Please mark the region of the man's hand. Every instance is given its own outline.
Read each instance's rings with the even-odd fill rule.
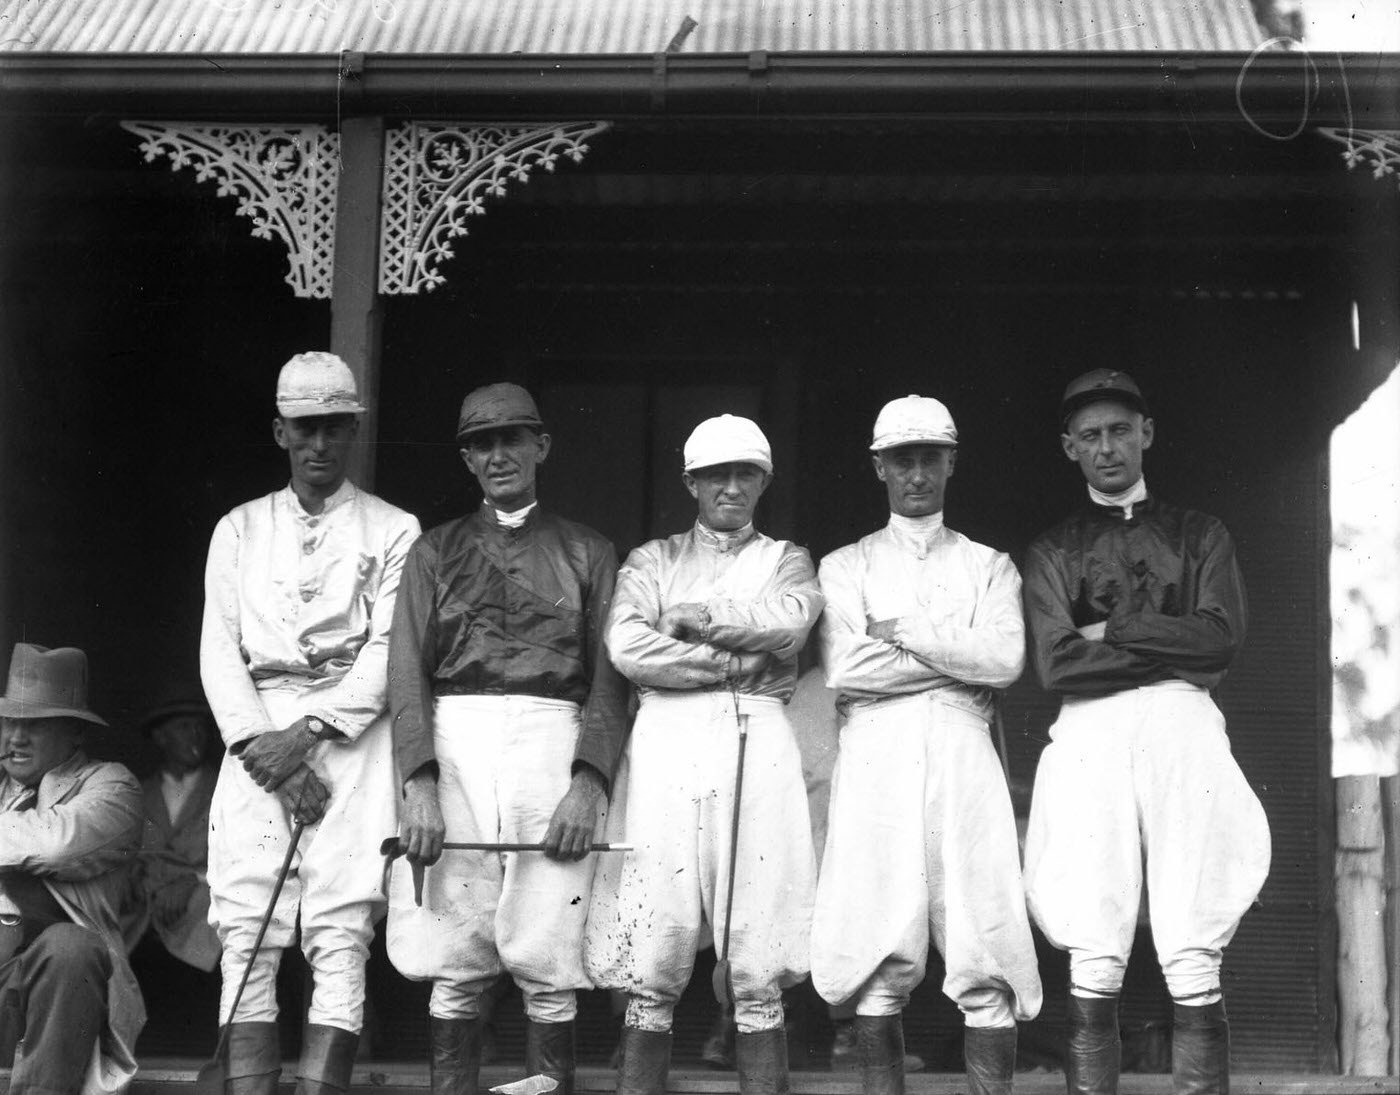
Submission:
[[[1083,638],[1094,641],[1103,641],[1106,629],[1106,625],[1107,621],[1101,621],[1097,623],[1085,625],[1077,629],[1078,632]]]
[[[898,618],[889,619],[871,622],[867,627],[866,634],[870,637],[893,645],[897,645],[895,638],[899,624]]]
[[[429,867],[440,858],[445,837],[445,824],[439,803],[437,779],[433,773],[420,769],[405,782],[405,794],[400,823],[400,841],[409,860]]]
[[[709,614],[705,606],[699,603],[682,603],[665,610],[657,622],[656,629],[661,633],[685,642],[698,643],[706,641],[710,622]]]
[[[238,756],[253,780],[262,788],[271,789],[282,783],[304,760],[311,748],[318,741],[308,718],[304,717],[283,730],[264,733],[251,740]]]
[[[597,822],[597,804],[604,791],[604,780],[601,774],[591,767],[584,764],[573,776],[570,787],[557,805],[542,842],[545,846],[545,853],[550,859],[569,860],[580,860],[589,852]]]
[[[198,883],[196,875],[186,873],[174,876],[170,882],[150,896],[150,905],[152,920],[158,929],[167,930],[175,925],[185,913],[189,905],[189,901]]]
[[[313,825],[323,817],[329,801],[329,790],[321,779],[303,762],[273,791],[292,816],[294,821],[306,825]]]

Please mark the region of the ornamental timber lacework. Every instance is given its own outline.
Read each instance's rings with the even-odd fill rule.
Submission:
[[[197,182],[216,180],[218,195],[238,198],[237,214],[253,220],[252,236],[265,239],[279,238],[287,248],[290,268],[286,280],[298,297],[328,298],[331,294],[336,204],[339,173],[339,135],[322,125],[242,126],[154,123],[124,121],[121,127],[143,138],[140,149],[149,164],[163,156],[170,158],[172,171],[193,166]]]
[[[1379,180],[1388,174],[1394,175],[1400,172],[1400,131],[1382,131],[1325,127],[1318,127],[1318,133],[1344,144],[1345,148],[1342,157],[1350,169],[1363,165],[1371,167],[1374,178]]]
[[[552,172],[561,155],[579,163],[588,149],[587,139],[610,128],[607,122],[583,122],[543,125],[476,124],[468,126],[446,123],[409,122],[385,133],[385,175],[381,221],[379,291],[385,294],[412,294],[433,289],[445,280],[437,267],[454,254],[452,240],[467,234],[467,217],[485,213],[485,199],[505,196],[508,182],[527,182],[535,166]]]

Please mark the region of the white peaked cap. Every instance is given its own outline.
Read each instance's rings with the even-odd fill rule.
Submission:
[[[287,418],[343,414],[365,414],[365,407],[360,403],[354,376],[349,366],[335,354],[319,351],[296,354],[283,366],[278,379],[276,402],[279,413]]]
[[[748,418],[726,414],[704,420],[695,428],[686,442],[683,451],[685,471],[728,463],[751,463],[771,473],[773,466],[769,442],[757,424]]]
[[[879,413],[874,426],[871,450],[877,451],[909,444],[930,444],[956,446],[958,435],[952,416],[944,404],[936,399],[912,394],[887,403]]]

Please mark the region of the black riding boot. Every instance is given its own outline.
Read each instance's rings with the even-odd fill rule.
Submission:
[[[1223,1001],[1203,1006],[1190,1006],[1174,1002],[1172,1054],[1173,1095],[1229,1095],[1229,1027]]]
[[[669,1067],[672,1039],[672,1033],[647,1031],[624,1025],[621,1032],[620,1055],[617,1084],[617,1095],[665,1095]]]
[[[477,1095],[479,1073],[481,1062],[484,1021],[480,1019],[448,1019],[429,1016],[430,1049],[429,1054],[431,1095]]]
[[[737,1032],[735,1040],[735,1054],[741,1095],[790,1095],[786,1035],[783,1027],[751,1033]]]
[[[966,1077],[969,1095],[1011,1095],[1017,1044],[1017,1027],[1007,1028],[964,1028],[964,1054]]]
[[[351,1087],[351,1077],[360,1035],[337,1027],[309,1023],[304,1030],[304,1044],[298,1071],[296,1095],[342,1095]]]
[[[541,1074],[551,1077],[559,1082],[558,1095],[573,1095],[575,1075],[575,1026],[573,1021],[554,1023],[538,1022],[527,1018],[526,1063],[526,1075],[531,1076]]]
[[[230,1025],[227,1049],[226,1095],[275,1095],[281,1070],[281,1058],[278,1027],[275,1022],[238,1022]]]
[[[854,1020],[864,1095],[904,1095],[904,1044],[901,1015],[887,1016],[856,1016]]]
[[[1121,1046],[1118,1016],[1118,998],[1086,998],[1071,994],[1068,998],[1068,1041],[1065,1068],[1068,1095],[1117,1095],[1121,1060]]]

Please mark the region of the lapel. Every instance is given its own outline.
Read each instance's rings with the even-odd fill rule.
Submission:
[[[44,775],[38,788],[37,809],[47,809],[66,801],[75,793],[82,783],[85,770],[89,763],[85,753],[80,749],[67,760]]]

